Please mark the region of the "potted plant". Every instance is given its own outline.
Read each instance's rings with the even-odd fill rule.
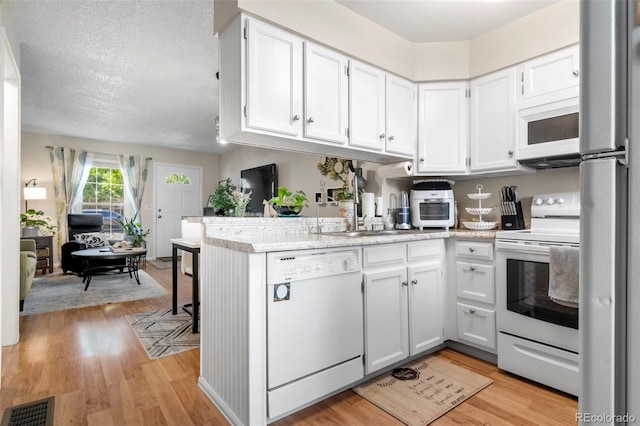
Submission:
[[[129,219],[124,218],[124,221],[119,219],[113,219],[121,225],[124,230],[125,236],[125,240],[131,243],[131,247],[141,247],[146,246],[146,237],[150,234],[150,230],[145,231],[142,229],[141,222],[136,220],[138,213],[137,211],[133,218]]]
[[[22,229],[22,236],[29,237],[39,236],[41,232],[46,235],[50,233],[55,236],[55,230],[54,232],[55,225],[50,224],[51,219],[44,216],[44,212],[40,210],[28,209],[25,213],[20,215],[20,221]]]
[[[279,216],[298,216],[303,207],[308,207],[308,200],[306,194],[301,190],[294,192],[289,191],[287,187],[278,187],[278,196],[271,198],[268,202],[273,205]]]
[[[231,182],[230,178],[219,182],[211,198],[211,205],[214,210],[214,214],[218,216],[233,216],[236,205],[236,202],[233,195],[234,191],[238,190],[237,186]]]

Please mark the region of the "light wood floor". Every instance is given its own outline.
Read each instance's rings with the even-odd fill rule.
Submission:
[[[20,344],[2,348],[2,388],[0,392],[0,409],[55,395],[55,425],[215,425],[228,424],[223,416],[197,386],[199,371],[199,349],[150,361],[123,316],[172,306],[169,294],[159,298],[20,317]],[[494,366],[451,350],[443,350],[436,355],[493,379],[494,383],[436,421],[434,425],[464,424],[493,425],[546,425],[573,424],[578,404],[574,398],[503,373]],[[402,425],[398,421],[351,391],[346,391],[279,421],[276,425]],[[146,271],[171,292],[171,269],[160,270],[147,263]],[[186,303],[190,296],[190,278],[180,275],[180,303]]]

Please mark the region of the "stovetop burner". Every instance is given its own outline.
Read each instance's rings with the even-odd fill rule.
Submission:
[[[531,210],[531,229],[508,231],[500,231],[496,232],[496,238],[523,241],[551,242],[575,244],[579,244],[580,212],[580,192],[571,192],[567,193],[558,193],[534,195],[532,199]]]

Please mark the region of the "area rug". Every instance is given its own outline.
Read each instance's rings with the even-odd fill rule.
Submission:
[[[492,383],[490,379],[450,363],[437,357],[431,356],[406,365],[382,376],[355,387],[353,390],[361,396],[409,426],[427,425]]]
[[[147,353],[150,359],[176,354],[185,351],[200,347],[200,333],[192,334],[192,317],[187,313],[181,310],[176,315],[172,315],[172,308],[162,310],[151,312],[135,314],[126,316],[128,321],[141,344]]]
[[[29,293],[25,299],[24,309],[19,315],[29,315],[82,307],[102,305],[162,296],[168,293],[165,289],[144,271],[139,269],[140,285],[126,273],[122,274],[113,273],[93,276],[88,290],[84,291],[85,284],[82,282],[82,278],[74,274],[65,274],[61,272],[37,276]]]
[[[159,258],[155,258],[157,259],[151,259],[146,261],[151,264],[158,269],[172,269],[172,261],[170,257],[168,260],[166,260]],[[177,261],[178,268],[180,268],[180,260]]]

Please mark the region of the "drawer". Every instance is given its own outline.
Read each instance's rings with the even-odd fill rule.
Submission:
[[[462,256],[481,259],[493,260],[494,256],[493,243],[482,242],[460,241],[456,241],[455,250],[456,256]]]
[[[434,240],[420,241],[408,243],[407,250],[407,261],[412,262],[427,260],[439,259],[441,255],[443,248],[442,249],[443,240],[438,239]]]
[[[385,245],[368,246],[363,248],[363,268],[370,267],[403,264],[406,259],[406,244],[383,244]]]
[[[490,349],[495,350],[496,346],[496,330],[495,311],[461,303],[457,303],[457,330],[458,338]]]
[[[491,304],[495,304],[495,266],[469,263],[465,262],[456,262],[457,296],[463,298]]]
[[[49,255],[49,248],[38,248],[36,251],[37,258],[38,257],[48,257]]]

